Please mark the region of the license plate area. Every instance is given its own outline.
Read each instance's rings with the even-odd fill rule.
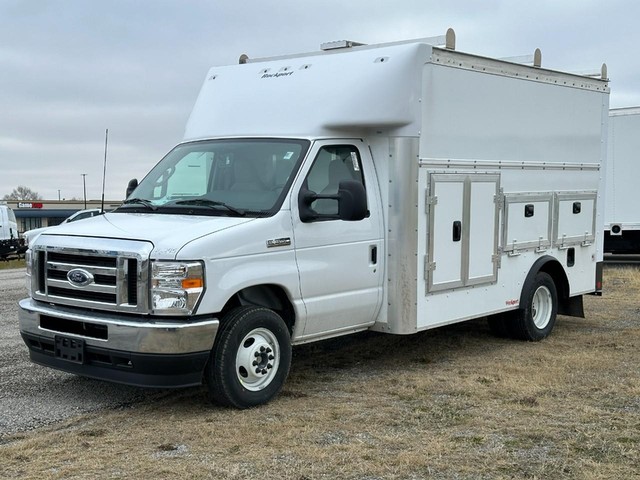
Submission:
[[[71,338],[62,336],[55,336],[54,355],[57,358],[74,363],[83,364],[85,357],[85,344],[84,340]]]

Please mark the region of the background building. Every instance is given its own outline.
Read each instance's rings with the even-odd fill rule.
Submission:
[[[7,200],[6,203],[14,212],[17,220],[18,230],[21,235],[26,231],[37,228],[58,225],[68,217],[79,210],[101,208],[102,204],[101,200],[87,200],[85,205],[85,200],[39,200],[35,201]],[[119,201],[105,201],[104,208],[107,212],[117,207],[122,203]]]

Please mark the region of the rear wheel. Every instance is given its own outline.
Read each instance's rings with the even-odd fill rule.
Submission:
[[[284,320],[275,312],[264,307],[242,306],[231,311],[222,320],[222,326],[218,333],[217,338],[205,371],[205,379],[208,385],[210,398],[217,403],[242,409],[266,403],[279,393],[289,372],[291,360],[291,346],[290,335]]]
[[[538,272],[535,277],[533,282],[523,294],[523,304],[520,305],[520,309],[513,312],[513,318],[507,322],[507,326],[514,338],[531,341],[538,341],[548,336],[551,332],[555,324],[558,305],[558,300],[556,286],[551,276],[544,272]]]

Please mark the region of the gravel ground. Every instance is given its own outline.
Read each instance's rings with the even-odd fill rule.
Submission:
[[[78,415],[98,410],[122,407],[167,393],[167,391],[129,387],[80,377],[37,365],[30,362],[27,348],[20,337],[18,325],[18,301],[27,296],[24,269],[0,270],[0,352],[0,441],[6,435],[39,427]]]

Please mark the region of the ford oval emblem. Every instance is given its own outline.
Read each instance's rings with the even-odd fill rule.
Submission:
[[[79,287],[83,287],[88,285],[92,283],[94,279],[93,275],[85,270],[81,269],[71,269],[67,274],[67,280],[73,285]]]

